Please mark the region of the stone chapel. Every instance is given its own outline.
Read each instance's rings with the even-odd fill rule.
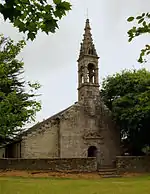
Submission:
[[[114,161],[117,155],[120,155],[120,136],[119,129],[115,125],[115,124],[112,120],[110,111],[107,108],[102,101],[100,94],[99,85],[99,69],[98,62],[99,58],[94,45],[92,38],[91,30],[90,26],[89,19],[87,19],[84,31],[84,35],[79,55],[78,61],[78,102],[64,110],[42,122],[37,124],[21,134],[19,138],[12,143],[6,146],[5,151],[5,155],[2,157],[9,158],[79,158],[96,157],[99,164],[104,165],[111,165]]]

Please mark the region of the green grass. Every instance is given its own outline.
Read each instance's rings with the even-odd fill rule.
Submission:
[[[150,176],[144,176],[146,177],[126,178],[122,178],[91,180],[62,179],[38,178],[15,178],[1,177],[0,180],[0,194],[150,194]]]

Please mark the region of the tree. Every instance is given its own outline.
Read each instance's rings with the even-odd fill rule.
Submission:
[[[20,32],[27,33],[28,39],[34,40],[36,36],[38,31],[42,31],[48,34],[49,32],[54,33],[55,31],[58,27],[58,21],[65,15],[66,15],[67,11],[71,10],[71,6],[69,2],[64,1],[60,0],[53,0],[53,3],[49,4],[46,0],[3,0],[3,3],[0,3],[0,12],[3,16],[5,20],[9,19],[9,20],[14,26],[18,28]]]
[[[136,16],[138,17],[134,17],[132,16],[127,19],[129,23],[130,22],[136,21],[138,25],[138,27],[134,26],[128,31],[129,41],[130,42],[136,37],[137,37],[144,34],[149,34],[150,32],[150,13],[141,13],[143,14]],[[142,49],[138,61],[138,62],[142,63],[147,61],[145,60],[147,59],[143,58],[150,54],[150,44],[145,45],[145,48]]]
[[[149,125],[150,117],[150,72],[145,69],[138,70],[125,70],[120,73],[117,73],[104,79],[102,86],[102,90],[101,91],[104,102],[107,106],[112,112],[113,117],[117,124],[120,126],[121,132],[122,141],[130,153],[134,155],[138,155],[142,153],[142,149],[146,146],[150,146],[150,137],[149,139],[150,131]]]
[[[17,56],[26,43],[22,40],[15,44],[10,38],[6,38],[2,35],[0,35],[0,139],[8,139],[14,136],[23,130],[23,126],[27,123],[33,121],[35,118],[36,112],[40,110],[41,108],[40,102],[35,100],[36,95],[36,91],[41,86],[37,83],[32,83],[28,82],[29,91],[26,93],[27,84],[22,77],[24,64],[23,62],[18,60]]]

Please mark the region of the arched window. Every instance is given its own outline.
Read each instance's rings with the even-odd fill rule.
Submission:
[[[81,76],[81,83],[84,83],[84,78],[82,73]]]
[[[81,84],[84,83],[84,69],[82,65],[80,68],[80,82]]]
[[[88,65],[88,82],[90,83],[94,83],[95,81],[95,68],[94,64],[90,63]]]
[[[97,148],[94,146],[90,146],[88,149],[88,157],[96,157],[97,153]]]

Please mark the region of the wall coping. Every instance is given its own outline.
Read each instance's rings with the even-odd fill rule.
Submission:
[[[143,156],[117,156],[115,157],[119,159],[122,158],[150,158],[150,156],[145,156],[147,155]]]
[[[92,160],[97,158],[95,157],[87,157],[89,158],[85,157],[83,158],[79,158],[73,157],[75,158],[71,157],[73,158],[0,158],[0,160],[73,160],[71,159],[76,160],[74,159],[79,160],[85,159]]]

